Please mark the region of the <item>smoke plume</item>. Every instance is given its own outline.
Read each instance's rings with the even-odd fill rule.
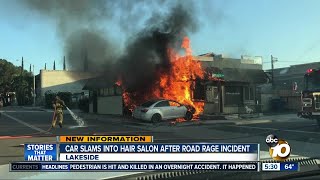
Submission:
[[[130,92],[139,91],[143,96],[144,92],[149,92],[150,90],[160,78],[159,72],[165,73],[170,71],[170,60],[167,53],[168,48],[175,48],[180,47],[182,39],[189,31],[196,31],[196,23],[192,9],[187,8],[180,4],[179,4],[170,9],[169,14],[165,14],[162,16],[156,15],[150,19],[158,19],[158,21],[149,21],[148,28],[143,29],[128,45],[126,48],[126,53],[122,56],[118,62],[117,67],[122,76],[121,78],[126,89]]]
[[[57,36],[62,40],[65,53],[68,65],[74,70],[83,70],[84,61],[88,61],[90,65],[89,70],[95,71],[102,69],[100,65],[110,61],[112,62],[119,55],[120,49],[119,50],[120,45],[116,38],[112,39],[110,34],[131,35],[128,33],[133,33],[138,32],[141,28],[137,25],[142,25],[146,18],[148,18],[152,15],[150,12],[158,13],[166,7],[170,6],[171,2],[167,0],[120,0],[122,1],[112,0],[54,0],[47,1],[39,0],[28,0],[19,2],[23,3],[28,8],[51,20],[56,23]],[[118,27],[119,32],[116,32]],[[100,67],[99,69],[95,68]]]
[[[186,0],[180,2],[176,1],[162,0],[123,0],[119,1],[91,0],[52,0],[48,1],[38,0],[27,0],[22,2],[32,9],[48,18],[53,18],[57,23],[57,34],[64,43],[65,52],[69,66],[77,70],[82,70],[85,63],[89,63],[89,70],[98,71],[103,71],[105,77],[117,79],[121,78],[124,88],[129,92],[142,95],[150,90],[159,81],[160,73],[166,73],[170,71],[170,60],[167,53],[168,48],[180,49],[182,38],[187,35],[196,31],[198,19],[192,1]],[[123,35],[127,38],[125,42],[124,49],[119,49],[120,45],[116,38],[111,35],[114,33]],[[119,28],[119,32],[115,32],[115,25]]]

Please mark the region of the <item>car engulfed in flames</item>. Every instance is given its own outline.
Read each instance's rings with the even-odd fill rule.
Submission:
[[[184,55],[180,55],[172,48],[167,49],[167,54],[170,59],[170,71],[161,71],[161,69],[156,72],[160,74],[156,84],[153,85],[151,89],[147,92],[140,93],[138,92],[131,92],[122,86],[122,80],[123,79],[119,78],[116,84],[124,89],[122,95],[124,103],[126,113],[132,113],[134,108],[147,101],[151,99],[171,99],[180,103],[184,105],[188,108],[188,111],[193,113],[194,117],[198,117],[202,113],[204,109],[204,101],[194,101],[192,97],[193,97],[193,91],[195,87],[195,82],[199,79],[204,79],[205,75],[205,72],[202,67],[200,62],[193,59],[192,52],[190,46],[190,41],[188,37],[184,37],[182,43],[181,48],[185,51]]]

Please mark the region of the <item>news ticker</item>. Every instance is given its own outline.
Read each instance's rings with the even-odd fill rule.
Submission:
[[[56,160],[65,161],[100,161],[107,162],[118,161],[123,162],[123,161],[146,162],[202,162],[209,161],[213,162],[218,161],[254,162],[259,160],[259,144],[228,144],[206,143],[178,144],[155,144],[151,143],[147,144],[131,144],[127,143],[123,144],[90,144],[86,143],[80,144],[73,144],[70,143],[66,144],[41,144],[25,144],[24,157],[25,161],[58,161]]]
[[[25,162],[20,162],[12,163],[10,169],[13,171],[82,171],[111,170],[115,171],[148,170],[213,170],[260,171],[260,144],[222,143],[164,143],[166,144],[153,143],[153,136],[57,136],[57,143],[43,144],[25,144],[24,151]],[[299,169],[298,164],[285,162],[280,163],[263,163],[261,166],[263,171],[294,171]]]
[[[209,170],[232,171],[259,171],[259,162],[233,162],[199,163],[186,163],[178,162],[174,163],[166,162],[157,163],[149,162],[138,163],[122,162],[121,163],[117,162],[99,162],[101,163],[95,162],[86,163],[80,162],[16,162],[10,164],[10,171],[65,171],[156,171],[185,170]]]
[[[217,162],[203,163],[205,162],[197,163],[193,162],[191,163],[177,162],[179,163],[163,162],[154,163],[152,162],[135,163],[127,162],[87,162],[89,163],[83,162],[15,162],[10,164],[10,172],[20,171],[18,172],[25,171],[29,172],[40,171],[50,171],[63,172],[86,171],[160,171],[183,170],[203,170],[226,171],[250,171],[259,172],[260,170],[265,171],[299,171],[299,164],[296,162],[267,163],[253,162]],[[260,164],[262,164],[262,168],[261,169]]]

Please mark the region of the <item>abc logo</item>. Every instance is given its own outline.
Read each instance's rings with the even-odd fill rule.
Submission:
[[[266,139],[266,143],[269,147],[269,153],[271,157],[275,160],[279,161],[283,161],[289,158],[291,152],[291,148],[289,144],[284,140],[282,139],[278,139],[275,135],[271,134],[272,135],[268,135]]]

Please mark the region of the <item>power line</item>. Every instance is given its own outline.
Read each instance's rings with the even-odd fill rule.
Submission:
[[[278,63],[292,62],[301,62],[299,61],[278,61]],[[270,62],[263,62],[263,64],[272,63]]]
[[[295,63],[301,62],[301,59],[308,53],[313,50],[320,45],[320,39],[318,40],[314,43],[312,44],[310,48],[306,49],[302,54],[302,55],[297,58],[296,60],[290,61],[281,61],[277,63],[284,63],[288,62]],[[272,62],[270,62],[263,62],[263,64],[268,64]],[[318,60],[313,60],[315,61],[319,61],[320,58],[316,59]]]
[[[297,58],[297,60],[303,58],[306,54],[314,49],[318,46],[320,45],[320,39],[318,40],[309,48],[305,51],[304,50],[304,54],[303,52],[302,55]]]

